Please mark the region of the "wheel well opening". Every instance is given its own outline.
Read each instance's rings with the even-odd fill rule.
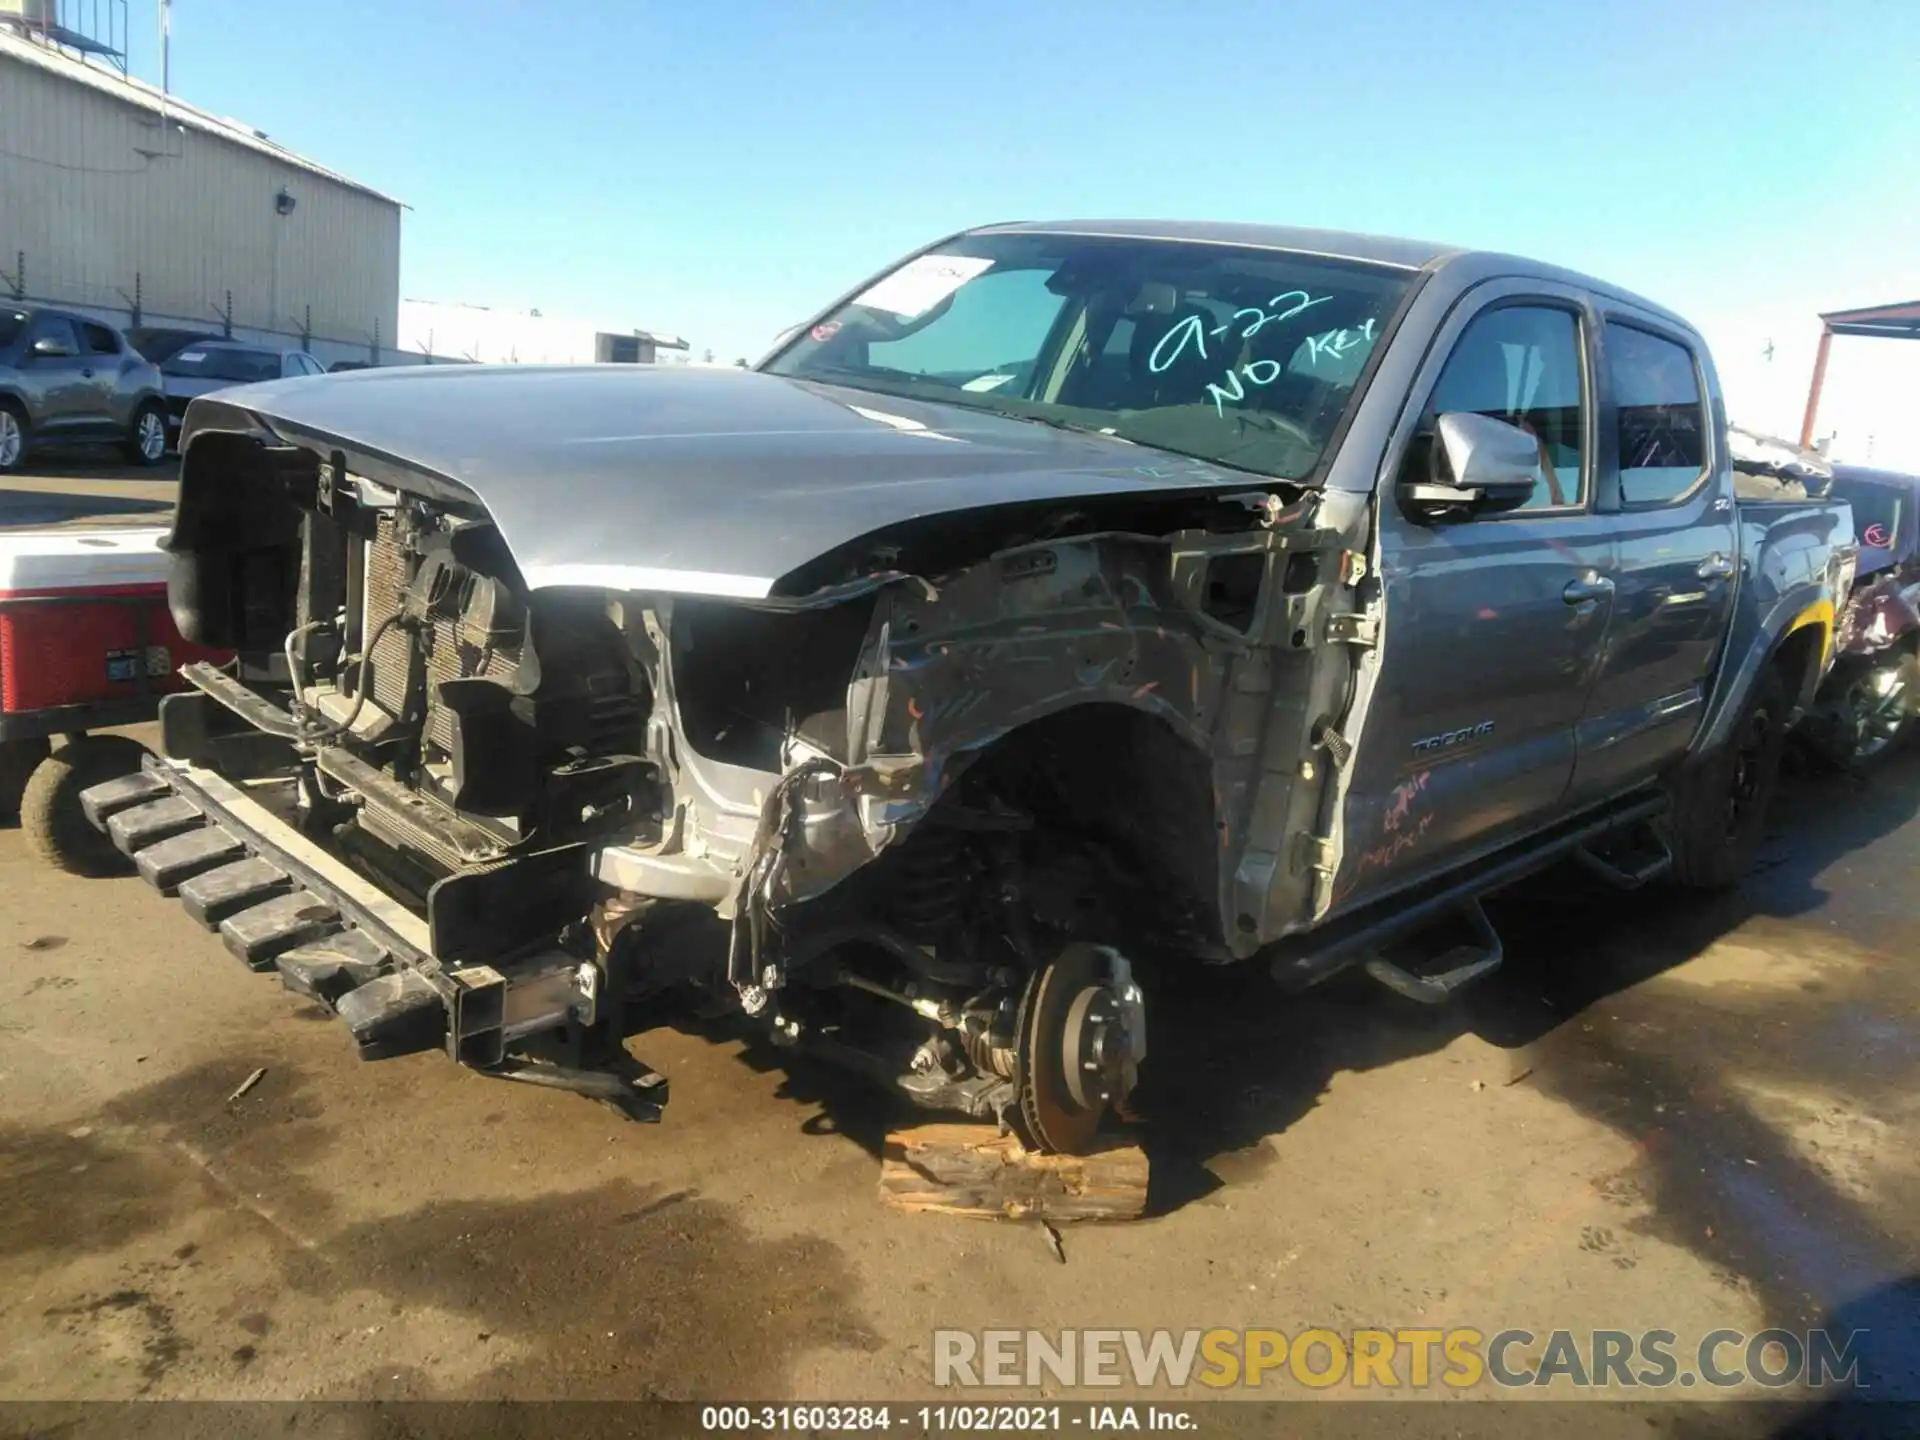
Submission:
[[[1034,817],[1038,830],[1061,851],[1062,865],[1091,861],[1101,881],[1097,891],[1113,911],[1103,918],[1168,939],[1220,940],[1219,885],[1222,833],[1217,820],[1210,758],[1161,719],[1116,703],[1089,703],[1031,722],[998,739],[972,762],[962,789],[987,792]]]
[[[1803,626],[1786,636],[1775,651],[1771,663],[1781,677],[1796,711],[1810,703],[1819,680],[1819,671],[1826,644],[1826,627],[1816,622]]]

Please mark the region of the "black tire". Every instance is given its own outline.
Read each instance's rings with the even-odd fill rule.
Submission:
[[[133,867],[106,835],[88,821],[78,801],[81,791],[138,770],[147,751],[135,741],[122,736],[82,736],[63,745],[34,770],[20,802],[21,827],[31,847],[47,864],[76,876],[102,877],[129,873]]]
[[[1764,837],[1767,813],[1777,786],[1790,706],[1786,683],[1777,668],[1770,667],[1759,677],[1726,742],[1680,774],[1673,784],[1670,832],[1674,861],[1671,879],[1682,887],[1723,891],[1737,885],[1750,869]]]
[[[156,466],[164,461],[168,447],[167,420],[165,406],[159,400],[147,400],[137,408],[132,418],[127,435],[122,442],[122,452],[130,464],[149,467]]]
[[[23,792],[32,772],[50,753],[50,743],[43,737],[0,742],[0,819],[10,819],[18,815]]]
[[[18,473],[23,469],[32,441],[31,423],[23,407],[13,400],[0,400],[0,413],[7,417],[6,422],[0,422],[0,474]]]

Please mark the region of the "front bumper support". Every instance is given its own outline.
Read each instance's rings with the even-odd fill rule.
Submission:
[[[548,1070],[507,1059],[509,1041],[566,1025],[571,1013],[566,978],[576,963],[554,949],[507,958],[437,955],[431,926],[260,802],[257,791],[189,761],[149,756],[140,772],[83,791],[80,802],[90,822],[108,834],[151,886],[178,899],[195,920],[220,934],[227,948],[254,971],[276,970],[287,989],[329,1007],[348,1024],[363,1058],[374,1059],[442,1047],[455,1059],[491,1075],[554,1084]],[[645,1070],[645,1108],[656,1115],[667,1091],[660,1078]],[[567,1085],[597,1095],[608,1086]]]

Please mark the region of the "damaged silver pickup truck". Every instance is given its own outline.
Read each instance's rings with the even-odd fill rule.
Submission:
[[[616,1098],[648,1088],[606,1067],[650,1007],[690,985],[759,1020],[775,1040],[860,1069],[924,1106],[1004,1119],[1033,1148],[1078,1151],[1131,1088],[1146,1053],[1149,968],[1254,960],[1301,984],[1356,963],[1407,996],[1436,1001],[1501,960],[1479,898],[1554,859],[1575,856],[1618,883],[1732,884],[1754,852],[1786,729],[1820,680],[1851,562],[1844,506],[1736,501],[1714,368],[1699,336],[1676,316],[1603,283],[1516,258],[1341,234],[1241,226],[1084,222],[998,225],[941,240],[800,325],[754,371],[437,366],[263,384],[195,400],[187,413],[169,598],[182,634],[241,655],[164,703],[163,755],[83,796],[92,823],[250,965],[333,1007],[369,1058],[435,1047],[479,1069]]]

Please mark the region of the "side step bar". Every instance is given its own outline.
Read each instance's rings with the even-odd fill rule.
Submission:
[[[1477,900],[1466,901],[1459,912],[1476,932],[1475,942],[1454,947],[1435,958],[1432,969],[1413,970],[1374,954],[1363,961],[1367,975],[1410,1000],[1429,1005],[1444,1004],[1458,989],[1493,972],[1502,964],[1504,953],[1500,937]]]
[[[1665,794],[1648,791],[1505,846],[1444,879],[1391,894],[1310,933],[1277,942],[1268,952],[1270,973],[1281,986],[1298,991],[1316,985],[1357,964],[1391,987],[1425,1003],[1436,1003],[1469,982],[1492,972],[1501,963],[1500,943],[1480,907],[1479,899],[1572,855],[1618,884],[1634,885],[1655,877],[1671,862],[1654,835],[1653,824],[1668,809]],[[1454,915],[1464,916],[1476,931],[1477,941],[1450,954],[1446,971],[1421,976],[1381,959],[1381,951],[1399,939]],[[1645,834],[1656,848],[1630,858],[1609,848],[1620,837]]]
[[[435,956],[429,925],[224,777],[191,763],[148,756],[140,772],[92,787],[79,797],[88,821],[107,834],[153,888],[172,896],[251,970],[278,972],[285,989],[322,1004],[346,1021],[363,1059],[385,1058],[443,1046],[451,1057],[488,1075],[564,1088],[619,1104],[633,1119],[657,1119],[668,1093],[664,1079],[641,1066],[634,1077],[509,1060],[508,1042],[563,1026],[583,1002],[573,980],[579,962],[557,951],[491,964],[444,964]]]

